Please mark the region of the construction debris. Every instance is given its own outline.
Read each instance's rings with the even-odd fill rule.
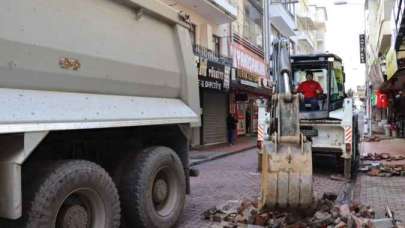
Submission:
[[[346,179],[343,175],[339,174],[336,174],[338,175],[330,175],[330,179],[332,180],[344,182],[348,182],[351,180],[347,178]]]
[[[405,176],[405,164],[401,165],[386,164],[380,163],[372,163],[370,164],[363,164],[359,169],[359,171],[366,173],[370,176],[388,177],[397,176]]]
[[[375,135],[371,136],[364,136],[364,139],[361,141],[366,142],[377,142],[381,141],[381,138]]]
[[[239,201],[229,201],[224,204],[206,211],[203,214],[204,219],[218,223],[211,227],[230,227],[234,228],[251,227],[272,227],[276,228],[287,227],[301,228],[308,227],[343,227],[372,227],[372,221],[375,217],[375,213],[371,207],[358,204],[349,204],[337,205],[335,202],[337,195],[333,193],[325,193],[321,199],[316,201],[313,208],[307,208],[304,210],[295,210],[295,211],[279,209],[263,210],[259,210],[256,201],[245,200]]]
[[[375,161],[381,161],[385,160],[386,161],[396,161],[405,160],[405,157],[403,156],[393,156],[387,153],[370,153],[368,154],[362,158],[362,160]]]

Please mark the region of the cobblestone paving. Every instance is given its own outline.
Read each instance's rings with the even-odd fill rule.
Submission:
[[[367,205],[370,205],[376,212],[377,217],[385,217],[385,207],[388,207],[395,212],[397,218],[405,222],[405,177],[374,177],[364,174],[360,174],[357,178],[354,195],[354,201]],[[362,154],[373,153],[388,153],[395,156],[400,155],[405,156],[405,139],[389,139],[377,142],[364,143]],[[384,163],[392,164],[392,162],[381,161]],[[397,163],[404,163],[404,161],[394,162]]]
[[[186,206],[178,227],[184,228],[205,227],[209,226],[208,222],[201,220],[201,216],[202,212],[217,205],[225,202],[229,200],[237,200],[245,198],[253,199],[258,196],[260,185],[260,176],[256,173],[257,167],[257,159],[256,150],[254,149],[246,152],[234,155],[221,159],[202,164],[196,167],[200,170],[200,176],[195,178],[191,178],[191,195],[188,196]],[[329,174],[316,174],[314,177],[314,188],[316,196],[321,196],[323,192],[334,192],[338,193],[344,186],[344,182],[334,181],[329,178]]]
[[[395,212],[397,219],[405,221],[405,177],[373,177],[365,175],[360,175],[357,179],[355,190],[354,201],[364,204],[372,206],[376,212],[377,217],[384,217],[385,211],[385,207],[388,206],[391,210]]]

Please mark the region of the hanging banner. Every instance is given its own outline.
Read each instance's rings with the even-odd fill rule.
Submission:
[[[398,68],[397,58],[396,51],[394,48],[391,48],[388,52],[386,56],[386,60],[387,76],[387,80],[391,79],[396,72],[397,72]]]

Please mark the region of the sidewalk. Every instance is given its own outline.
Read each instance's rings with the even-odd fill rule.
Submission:
[[[405,221],[405,176],[384,176],[379,173],[381,169],[376,167],[388,167],[392,166],[405,165],[405,160],[391,160],[391,158],[405,156],[405,139],[393,138],[385,138],[380,141],[368,142],[364,142],[363,145],[364,150],[362,153],[362,158],[368,154],[373,156],[368,156],[366,161],[363,159],[362,164],[367,166],[375,167],[376,173],[368,171],[368,173],[359,173],[356,182],[354,196],[354,201],[370,206],[376,210],[377,217],[384,217],[385,208],[388,207],[395,212],[398,219]]]
[[[190,166],[196,165],[223,157],[255,148],[257,144],[257,136],[245,136],[243,137],[239,137],[234,145],[225,144],[221,144],[210,146],[206,146],[196,149],[192,149],[190,152]]]

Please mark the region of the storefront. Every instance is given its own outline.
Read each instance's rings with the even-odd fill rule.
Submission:
[[[256,101],[260,98],[268,100],[271,96],[270,83],[266,76],[266,69],[264,61],[262,57],[252,52],[241,45],[235,43],[232,45],[233,63],[234,67],[232,71],[231,82],[231,91],[229,97],[229,105],[230,113],[234,114],[238,121],[237,131],[238,135],[253,135],[257,133],[258,115],[258,107]]]
[[[389,130],[396,133],[391,133],[397,137],[405,137],[405,79],[405,55],[402,54],[396,51],[394,47],[391,47],[384,59],[381,56],[381,60],[373,62],[373,65],[369,65],[371,70],[369,71],[368,80],[369,86],[368,91],[367,112],[367,116],[370,116],[369,128],[369,132],[390,134]],[[379,81],[375,80],[376,77]]]
[[[198,72],[200,95],[200,101],[202,109],[202,125],[200,133],[200,144],[203,145],[217,144],[227,142],[227,137],[226,118],[228,114],[228,100],[230,85],[230,79],[232,64],[231,59],[222,57],[219,57],[209,50],[199,47],[194,50],[196,57]]]

